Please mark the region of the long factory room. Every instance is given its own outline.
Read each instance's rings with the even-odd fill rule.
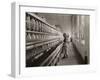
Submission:
[[[25,51],[26,59],[26,67],[30,67],[47,66],[52,66],[75,65],[85,65],[90,63],[89,54],[90,56],[89,47],[89,19],[90,19],[89,15],[70,14],[50,13],[42,13],[26,12],[25,18],[25,22],[26,32],[25,31],[26,37],[26,47]]]

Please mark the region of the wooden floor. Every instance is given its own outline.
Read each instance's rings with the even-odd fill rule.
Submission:
[[[77,55],[78,51],[77,53],[72,44],[73,43],[69,43],[68,46],[68,58],[63,58],[60,60],[59,61],[57,64],[58,65],[75,65],[80,64],[78,60],[80,59],[76,57],[78,56]]]

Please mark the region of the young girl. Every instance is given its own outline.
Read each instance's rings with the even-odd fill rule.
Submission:
[[[67,48],[68,50],[67,45],[69,41],[68,42],[69,36],[69,35],[65,33],[63,33],[63,37],[64,37],[62,50],[63,58],[68,58],[68,57]]]

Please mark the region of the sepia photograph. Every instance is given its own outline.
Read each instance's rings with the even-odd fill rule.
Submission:
[[[50,66],[60,66],[77,65],[88,65],[90,62],[90,53],[89,48],[90,43],[89,40],[90,34],[89,35],[90,31],[89,30],[90,26],[90,15],[80,14],[70,14],[52,13],[27,12],[25,14],[25,66],[28,67],[33,67]]]
[[[44,76],[59,75],[57,76],[69,74],[79,73],[77,74],[96,72],[98,63],[97,57],[99,58],[97,49],[94,45],[98,46],[97,45],[96,36],[98,37],[97,33],[96,20],[96,9],[91,7],[86,7],[76,6],[76,7],[69,4],[69,7],[68,5],[64,6],[58,5],[43,5],[32,3],[18,3],[14,2],[11,6],[12,6],[11,10],[12,14],[11,23],[11,32],[12,37],[11,41],[12,45],[11,58],[11,75],[17,78],[18,77],[27,77]]]

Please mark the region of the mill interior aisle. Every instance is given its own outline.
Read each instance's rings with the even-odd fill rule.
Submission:
[[[67,46],[68,50],[67,48],[68,52],[67,50],[68,57],[63,58],[60,60],[59,61],[57,64],[58,65],[76,65],[84,63],[81,61],[83,60],[78,59],[81,57],[77,56],[78,53],[75,49],[73,45],[74,44],[70,42],[69,44],[68,42],[68,48]],[[61,54],[62,54],[62,53],[61,52]]]

